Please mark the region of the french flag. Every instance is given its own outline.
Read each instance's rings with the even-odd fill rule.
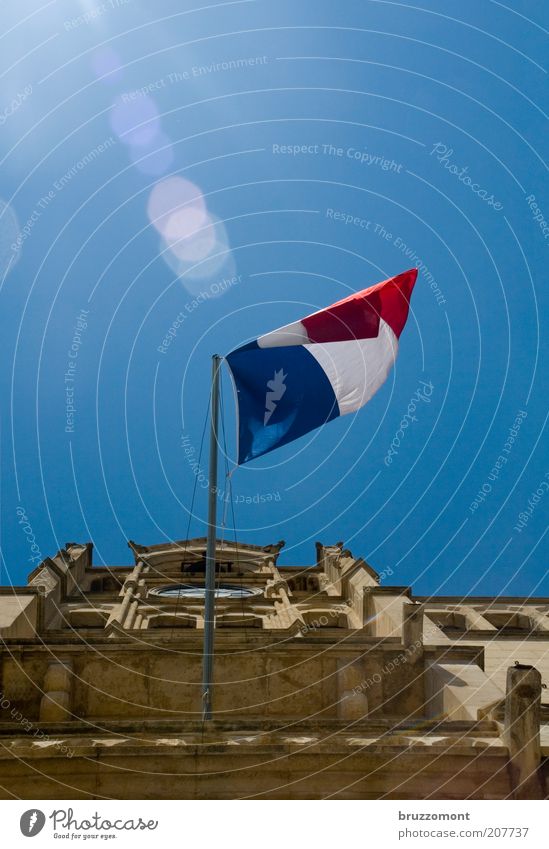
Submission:
[[[384,382],[396,358],[400,336],[408,316],[410,297],[417,278],[417,269],[414,268],[350,296],[304,318],[273,331],[233,351],[226,357],[236,389],[238,417],[238,461],[240,465],[294,440],[329,421],[357,410],[367,403]]]

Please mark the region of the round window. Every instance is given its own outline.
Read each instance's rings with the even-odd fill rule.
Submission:
[[[172,585],[159,588],[152,590],[152,593],[163,597],[178,598],[193,598],[200,599],[205,597],[206,591],[204,582],[203,583],[189,584]],[[245,598],[261,594],[262,590],[258,588],[243,587],[235,585],[230,585],[222,584],[215,587],[215,598]]]

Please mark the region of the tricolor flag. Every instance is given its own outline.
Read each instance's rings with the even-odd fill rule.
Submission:
[[[399,338],[408,316],[410,296],[417,277],[417,269],[412,269],[335,303],[298,321],[273,331],[231,352],[226,358],[236,387],[238,418],[238,463],[243,464],[299,437],[329,421],[357,410],[369,400],[384,382],[396,358]]]

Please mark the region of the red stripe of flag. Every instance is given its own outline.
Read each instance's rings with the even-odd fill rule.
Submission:
[[[419,272],[414,268],[350,296],[324,309],[301,320],[310,341],[319,343],[374,338],[378,335],[380,317],[389,325],[398,339],[408,317],[410,297]]]

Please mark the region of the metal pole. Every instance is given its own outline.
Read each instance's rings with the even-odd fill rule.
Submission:
[[[204,620],[203,667],[202,691],[203,720],[210,720],[212,716],[213,656],[214,648],[215,583],[217,481],[218,437],[219,395],[219,374],[221,359],[218,355],[213,355],[212,360],[211,418],[209,461],[208,514],[208,527],[206,557]]]

